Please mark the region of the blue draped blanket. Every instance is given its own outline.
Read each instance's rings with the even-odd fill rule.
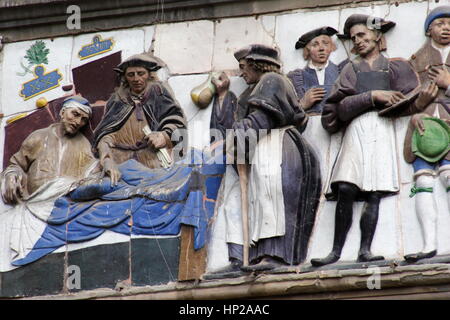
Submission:
[[[107,230],[127,235],[170,235],[174,236],[179,235],[182,223],[194,227],[194,249],[201,249],[205,244],[208,222],[214,213],[215,202],[225,166],[213,160],[223,157],[220,151],[215,159],[197,150],[193,150],[191,156],[177,163],[169,169],[149,169],[134,160],[127,161],[118,166],[122,176],[117,186],[111,186],[109,178],[105,177],[100,183],[78,187],[67,195],[55,201],[47,226],[40,238],[26,257],[11,263],[16,266],[25,265],[39,259],[66,244],[87,241],[97,237]]]

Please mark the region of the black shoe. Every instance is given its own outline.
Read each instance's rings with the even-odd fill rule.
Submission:
[[[247,266],[241,266],[240,270],[248,272],[261,271],[265,271],[272,270],[278,267],[280,267],[286,265],[285,263],[276,260],[270,257],[265,257],[262,261],[256,264]]]
[[[225,273],[229,272],[233,272],[240,271],[240,267],[242,266],[242,262],[238,261],[234,261],[229,264],[229,265],[219,269],[213,272],[210,273],[212,274]]]
[[[327,257],[323,258],[321,258],[311,259],[311,264],[316,267],[317,267],[333,263],[339,260],[340,256],[336,254],[333,252],[331,252]]]
[[[426,253],[422,252],[411,254],[405,255],[404,258],[407,262],[415,262],[422,259],[429,258],[430,258],[436,255],[437,251],[438,250],[434,250]]]
[[[234,278],[239,277],[244,275],[245,273],[241,271],[240,267],[242,266],[242,262],[237,260],[232,262],[229,265],[219,269],[213,272],[206,273],[201,277],[205,280],[218,279],[230,278]]]
[[[378,255],[380,256],[375,256],[369,252],[364,252],[366,253],[360,253],[358,256],[357,262],[366,262],[375,261],[384,260],[384,256]]]

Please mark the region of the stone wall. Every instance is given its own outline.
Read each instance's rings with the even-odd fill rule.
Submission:
[[[314,8],[296,9],[260,14],[243,13],[238,17],[229,17],[218,20],[202,19],[171,23],[160,23],[124,29],[86,33],[73,36],[64,36],[6,43],[1,51],[0,112],[5,115],[1,121],[0,146],[4,145],[6,120],[25,112],[30,113],[36,110],[36,100],[43,96],[49,101],[67,95],[62,86],[73,82],[72,69],[120,51],[123,59],[135,53],[151,51],[167,63],[167,67],[159,72],[160,77],[167,80],[184,110],[188,120],[191,146],[201,148],[209,142],[208,130],[212,106],[200,111],[190,100],[189,91],[205,80],[209,72],[225,70],[231,77],[231,89],[238,95],[245,87],[244,81],[238,77],[238,66],[232,54],[235,50],[252,43],[262,43],[280,47],[284,73],[305,65],[300,51],[294,49],[294,44],[301,34],[316,27],[328,25],[341,31],[346,18],[353,13],[366,13],[395,21],[398,25],[386,35],[388,45],[387,56],[407,58],[420,47],[425,40],[423,25],[426,15],[435,6],[448,4],[448,1],[374,1],[339,5],[334,2]],[[374,254],[381,254],[390,259],[401,259],[404,254],[419,251],[422,245],[422,234],[414,211],[414,199],[409,198],[409,192],[412,185],[412,167],[403,160],[402,151],[408,117],[395,121],[398,162],[400,167],[400,194],[382,199],[378,225],[372,247]],[[24,85],[36,77],[32,72],[37,65],[31,65],[26,57],[27,51],[39,41],[43,41],[46,63],[42,63],[46,72],[58,71],[62,78],[53,88],[29,98],[19,96]],[[334,229],[334,214],[335,202],[327,201],[322,195],[307,259],[325,256],[331,248]],[[340,135],[331,136],[321,128],[320,117],[313,115],[304,134],[314,147],[321,161],[322,179],[326,182],[340,143]],[[442,184],[436,179],[436,206],[439,210],[438,223],[438,255],[450,253],[450,211]],[[360,239],[359,224],[362,202],[355,205],[354,222],[348,236],[341,260],[356,260]],[[211,240],[208,267],[211,271],[225,264],[227,259],[223,235],[218,231]],[[79,53],[83,46],[91,44],[95,35],[100,35],[103,40],[112,38],[113,44],[110,50],[85,59],[80,59]],[[88,246],[127,241],[129,238],[107,232],[99,238],[83,244],[72,245],[59,251],[72,250]],[[338,48],[329,58],[336,63],[346,59],[350,51],[349,45],[334,38]],[[4,148],[0,148],[0,159],[3,159]],[[280,1],[284,6],[291,1]],[[257,5],[252,13],[259,11]],[[6,210],[6,206],[2,205],[0,210]]]

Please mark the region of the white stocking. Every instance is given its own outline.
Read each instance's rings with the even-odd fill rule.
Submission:
[[[424,246],[422,252],[429,252],[437,249],[437,244],[436,229],[437,211],[434,204],[433,196],[433,192],[418,192],[415,196],[416,212],[419,222],[421,226],[422,233],[424,240]],[[429,175],[419,175],[416,180],[416,188],[433,188],[434,184],[434,178]]]
[[[440,168],[439,173],[440,180],[441,180],[443,184],[445,189],[448,189],[450,186],[450,165],[447,165]],[[447,193],[447,200],[449,211],[450,209],[450,190],[448,190]]]

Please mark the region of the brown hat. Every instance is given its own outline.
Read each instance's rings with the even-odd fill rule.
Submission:
[[[145,53],[141,54],[136,54],[128,58],[119,64],[115,69],[113,70],[121,74],[125,72],[128,67],[143,67],[150,71],[156,71],[164,65],[160,59]]]
[[[359,24],[363,24],[367,26],[370,30],[376,29],[384,33],[386,32],[396,25],[395,22],[389,21],[378,17],[361,14],[353,14],[348,17],[344,25],[343,34],[337,34],[338,37],[342,39],[350,39],[350,29],[355,25]]]
[[[322,35],[326,35],[331,36],[337,33],[338,33],[338,31],[331,27],[324,26],[326,27],[324,27],[319,28],[315,29],[303,34],[298,40],[295,45],[295,49],[303,48],[312,40],[316,37]]]
[[[260,44],[253,44],[243,48],[239,50],[234,53],[236,60],[247,59],[258,61],[264,61],[275,65],[281,68],[281,63],[279,59],[279,54],[278,50],[269,46]]]

